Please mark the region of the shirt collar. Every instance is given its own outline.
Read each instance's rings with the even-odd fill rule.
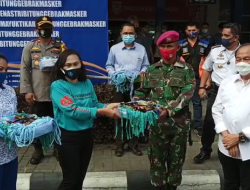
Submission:
[[[123,42],[123,45],[122,50],[127,49],[135,49],[136,47],[136,43],[134,41],[134,46],[130,48],[127,48]]]
[[[246,85],[249,84],[250,80],[247,80],[249,81],[245,84],[244,82],[240,75],[241,74],[237,74],[234,79],[234,81],[233,79],[234,83],[235,83],[239,81],[243,83]]]

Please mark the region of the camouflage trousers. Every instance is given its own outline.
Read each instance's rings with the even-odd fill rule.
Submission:
[[[152,185],[158,187],[163,186],[167,183],[170,187],[173,186],[180,186],[182,179],[182,168],[185,160],[187,141],[188,133],[190,125],[190,120],[183,116],[176,118],[169,118],[163,121],[158,123],[150,128],[149,141],[147,151],[148,156],[150,163],[150,171],[151,181]]]

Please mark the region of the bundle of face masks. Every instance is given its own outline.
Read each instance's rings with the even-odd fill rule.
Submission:
[[[27,147],[31,145],[35,138],[39,138],[45,150],[49,150],[49,149],[53,144],[55,141],[57,144],[61,144],[60,136],[61,136],[60,130],[54,119],[53,119],[49,117],[44,117],[40,118],[33,114],[20,113],[5,118],[1,118],[0,127],[0,136],[4,138],[11,148],[12,144],[13,143],[14,143],[19,147]]]
[[[139,137],[141,134],[145,137],[144,133],[148,126],[148,125],[153,126],[155,125],[158,119],[160,112],[159,108],[161,107],[160,105],[153,103],[155,102],[145,101],[138,101],[134,102],[130,102],[121,104],[117,111],[121,118],[121,126],[122,128],[126,127],[126,135],[127,139],[131,139],[134,135],[135,136]],[[116,136],[118,131],[118,126],[116,123]],[[123,135],[123,130],[122,130],[121,129],[122,133],[121,135],[123,140],[124,133]],[[125,119],[127,120],[122,120]]]
[[[41,71],[51,71],[54,67],[57,61],[57,58],[53,58],[48,56],[44,56],[46,57],[43,57],[40,59],[39,68]]]
[[[132,96],[134,85],[135,80],[138,78],[140,73],[137,71],[121,71],[114,73],[111,77],[111,84],[115,86],[117,92],[125,93],[126,92],[130,92],[130,95],[132,99]]]

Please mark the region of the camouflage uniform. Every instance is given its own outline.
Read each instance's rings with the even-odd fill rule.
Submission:
[[[184,62],[178,61],[174,64],[169,66],[164,64],[161,61],[150,66],[148,70],[145,74],[142,80],[142,87],[136,90],[134,99],[137,100],[150,99],[150,100],[158,103],[167,108],[169,116],[164,121],[160,121],[154,126],[150,127],[149,143],[148,146],[147,151],[150,163],[151,184],[157,187],[161,187],[168,183],[169,189],[176,189],[177,186],[181,184],[182,176],[182,169],[185,159],[187,139],[190,126],[190,120],[187,116],[189,102],[192,98],[195,86],[195,75],[191,65]]]

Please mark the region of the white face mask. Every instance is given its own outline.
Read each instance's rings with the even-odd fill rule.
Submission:
[[[250,64],[248,63],[242,62],[238,62],[240,63],[236,63],[236,68],[240,75],[245,76],[249,74],[250,74]]]

